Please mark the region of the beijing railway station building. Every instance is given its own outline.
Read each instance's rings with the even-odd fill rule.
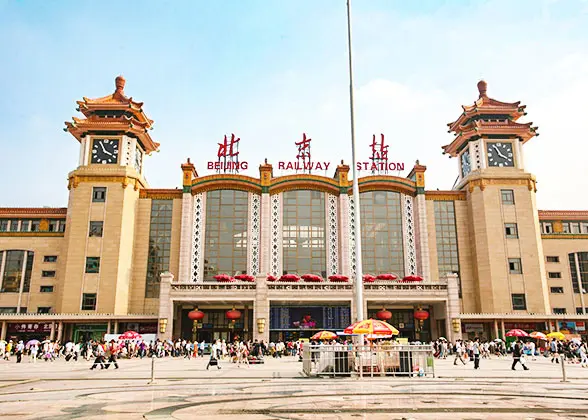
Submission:
[[[299,152],[297,162],[262,162],[256,178],[239,174],[248,163],[232,160],[239,139],[226,139],[219,149],[220,161],[178,163],[179,188],[151,189],[146,182],[146,158],[160,147],[150,135],[153,122],[144,112],[143,105],[124,94],[125,79],[117,77],[115,93],[96,99],[84,98],[76,103],[82,115],[66,123],[66,129],[80,144],[78,167],[68,174],[69,199],[67,208],[0,208],[0,308],[1,338],[81,339],[134,329],[140,333],[156,333],[163,339],[192,337],[194,326],[198,340],[245,338],[271,340],[307,337],[319,330],[341,331],[354,320],[353,284],[355,276],[354,202],[348,165],[342,163],[310,162],[307,137],[297,144]],[[588,299],[588,211],[541,211],[536,208],[536,179],[524,169],[524,145],[538,134],[535,126],[517,121],[527,112],[520,102],[502,102],[488,97],[485,82],[479,82],[479,95],[472,104],[456,108],[456,120],[448,125],[455,139],[442,148],[459,178],[453,190],[426,190],[426,167],[418,163],[406,169],[406,178],[386,174],[391,165],[400,170],[402,164],[385,161],[384,139],[374,143],[376,170],[361,161],[359,183],[363,272],[374,276],[364,283],[364,317],[384,317],[400,330],[401,337],[422,340],[479,336],[491,339],[502,336],[511,328],[586,334]],[[285,176],[274,176],[274,168],[292,172]],[[313,175],[311,168],[326,171],[330,176]]]

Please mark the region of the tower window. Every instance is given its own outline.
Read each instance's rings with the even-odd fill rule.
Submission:
[[[46,314],[51,313],[51,307],[38,307],[37,313],[42,314]]]
[[[566,314],[567,312],[566,308],[552,308],[552,312],[555,314]]]
[[[97,298],[96,297],[96,293],[84,293],[83,296],[82,301],[82,305],[81,310],[96,310],[96,302]]]
[[[103,221],[90,221],[89,232],[89,237],[102,237],[103,235]]]
[[[547,234],[549,234],[553,233],[553,227],[551,222],[544,222],[546,223],[542,223],[542,233]]]
[[[509,258],[508,260],[509,270],[510,274],[522,274],[522,268],[521,259],[519,258]]]
[[[506,189],[502,189],[501,192],[502,204],[507,205],[513,205],[514,203],[514,190]]]
[[[92,201],[95,202],[105,202],[106,196],[106,187],[93,187],[93,194]]]
[[[555,294],[563,294],[564,292],[564,288],[562,287],[551,287],[550,289],[550,293]]]
[[[100,257],[87,257],[86,259],[86,263],[85,272],[88,273],[99,273],[100,265]]]
[[[56,273],[55,271],[44,271],[46,270],[42,271],[42,277],[46,278],[50,278],[55,277]]]
[[[512,294],[512,304],[513,310],[526,310],[526,301],[525,294]]]
[[[549,278],[552,279],[560,279],[561,277],[561,272],[549,272],[548,275]]]
[[[558,263],[560,262],[559,257],[560,256],[547,256],[547,262],[550,263]]]
[[[40,286],[40,293],[52,293],[54,290],[54,286],[50,285],[46,285],[44,286]]]
[[[518,231],[517,224],[515,223],[506,223],[505,226],[505,230],[506,238],[518,238]]]

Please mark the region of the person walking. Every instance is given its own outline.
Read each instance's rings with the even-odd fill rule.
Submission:
[[[22,355],[24,351],[24,344],[22,340],[20,340],[16,346],[16,353],[15,353],[17,358],[16,363],[21,363],[22,357]]]
[[[587,342],[582,342],[578,349],[580,358],[581,367],[586,368],[584,367],[588,367],[588,347],[586,343]]]
[[[556,341],[554,337],[549,344],[550,351],[551,357],[551,362],[553,363],[555,359],[555,363],[559,363],[559,359],[558,346],[557,339]]]
[[[463,351],[464,351],[462,343],[460,339],[458,339],[455,344],[455,352],[454,365],[457,365],[457,360],[461,361],[464,366],[466,363],[463,359]]]
[[[38,352],[38,346],[35,341],[30,347],[29,352],[29,362],[36,363]]]
[[[479,369],[480,359],[480,341],[478,337],[476,337],[472,345],[472,352],[474,360],[474,369]]]
[[[522,348],[521,344],[519,340],[517,340],[514,345],[513,350],[513,362],[511,368],[512,370],[516,370],[515,367],[517,363],[520,363],[523,367],[524,370],[529,370],[529,369],[526,365],[524,359],[522,361],[521,358],[523,357],[522,352]]]
[[[119,367],[117,363],[117,355],[119,351],[119,347],[113,338],[108,345],[107,348],[108,360],[105,367],[107,370],[112,362],[114,365],[117,370]]]
[[[212,364],[212,366],[216,365],[218,369],[221,369],[218,358],[219,345],[219,341],[217,340],[212,346],[210,356],[208,363],[206,367],[207,371]]]
[[[90,369],[91,370],[95,369],[99,364],[102,370],[105,368],[104,364],[104,360],[105,350],[102,344],[103,343],[96,343],[96,347],[94,351],[95,359],[94,363]]]

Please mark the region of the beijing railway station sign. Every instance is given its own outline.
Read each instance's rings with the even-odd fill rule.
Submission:
[[[239,161],[239,142],[242,140],[233,133],[229,138],[225,135],[222,143],[218,143],[217,161],[207,161],[207,169],[216,171],[218,173],[238,173],[242,170],[247,170],[249,166],[247,161]],[[380,134],[378,142],[375,135],[372,136],[372,143],[369,144],[371,155],[368,161],[360,161],[356,162],[356,167],[358,171],[368,171],[374,174],[388,174],[388,172],[404,170],[404,162],[390,160],[388,156],[388,151],[389,145],[385,144],[385,138],[384,134]],[[313,161],[311,153],[311,145],[312,139],[308,137],[306,133],[303,133],[302,140],[293,142],[296,147],[296,153],[295,160],[282,160],[278,161],[277,170],[291,170],[297,172],[310,173],[313,171],[328,171],[332,162],[326,161]]]

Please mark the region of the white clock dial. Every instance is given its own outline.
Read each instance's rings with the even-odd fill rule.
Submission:
[[[118,151],[119,143],[119,139],[96,139],[93,143],[91,161],[91,163],[96,164],[113,164],[117,163],[119,150]]]
[[[487,144],[488,166],[499,167],[514,167],[514,161],[513,148],[512,143],[508,142],[492,142]]]

